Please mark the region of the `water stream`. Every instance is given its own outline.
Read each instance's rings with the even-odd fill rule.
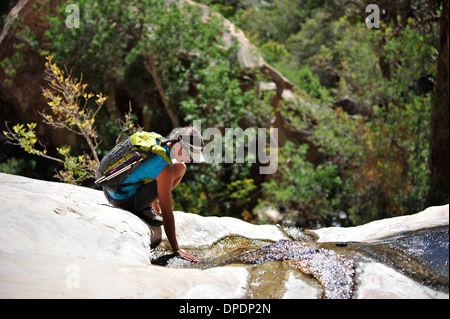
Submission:
[[[163,266],[177,268],[246,267],[250,273],[246,298],[286,298],[286,287],[296,285],[312,298],[349,299],[353,296],[359,262],[376,261],[393,268],[423,285],[448,293],[449,289],[449,244],[448,227],[439,227],[402,234],[374,243],[318,243],[311,233],[293,228],[282,228],[292,240],[276,242],[251,239],[239,236],[230,236],[221,239],[209,247],[201,249],[185,249],[200,259],[200,263],[190,263],[172,254],[168,242],[163,242],[154,251],[152,263]]]

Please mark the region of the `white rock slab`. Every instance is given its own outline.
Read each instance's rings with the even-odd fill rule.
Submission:
[[[200,298],[204,299],[237,298],[243,298],[247,289],[247,271],[243,268],[222,267],[205,270],[193,269],[175,269],[149,265],[129,264],[121,264],[99,259],[86,259],[73,256],[53,256],[40,253],[27,255],[9,254],[0,251],[0,298],[129,298],[160,298],[169,299]]]
[[[448,299],[450,295],[443,292],[439,292],[422,285],[416,282],[391,268],[379,263],[363,263],[359,265],[360,274],[357,277],[357,289],[355,295],[356,299]]]
[[[253,239],[263,239],[275,241],[289,239],[278,227],[271,225],[254,225],[238,219],[229,217],[205,217],[198,215],[175,211],[174,214],[175,218],[177,238],[180,246],[188,248],[192,247],[201,248],[209,247],[216,242],[221,239],[228,236],[241,236]],[[163,230],[163,240],[167,239]]]
[[[415,214],[396,217],[375,221],[360,226],[350,227],[330,227],[312,231],[319,236],[318,242],[370,242],[379,240],[383,238],[404,232],[433,227],[447,225],[449,224],[449,205],[430,207],[421,212]]]
[[[0,196],[2,200],[0,208],[0,298],[242,298],[246,293],[248,272],[243,268],[220,267],[207,270],[193,269],[173,269],[150,265],[150,232],[146,224],[132,214],[106,205],[106,201],[101,191],[59,183],[42,181],[0,173]]]
[[[0,298],[243,298],[247,294],[249,274],[245,267],[219,267],[206,270],[194,269],[175,269],[151,265],[150,231],[147,225],[131,213],[109,206],[101,191],[59,183],[42,181],[0,173]],[[280,240],[286,238],[283,232],[275,226],[257,226],[231,217],[203,217],[198,215],[175,212],[178,241],[182,247],[207,247],[225,236],[237,235],[257,239]],[[322,241],[373,241],[399,232],[448,224],[448,205],[438,207],[432,207],[420,213],[373,222],[362,226],[345,228],[326,228],[315,231]],[[448,294],[434,291],[417,283],[385,265],[374,263],[360,265],[357,277],[356,298],[448,298]],[[304,298],[317,296],[317,290],[301,282],[300,277],[290,276],[286,282],[284,298]]]

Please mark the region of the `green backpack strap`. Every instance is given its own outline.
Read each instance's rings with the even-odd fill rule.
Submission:
[[[151,132],[147,132],[141,131],[143,132],[137,132],[132,135],[130,139],[132,144],[145,152],[151,152],[157,154],[163,158],[169,165],[173,166],[169,155],[166,150],[161,144],[163,137],[159,134]]]

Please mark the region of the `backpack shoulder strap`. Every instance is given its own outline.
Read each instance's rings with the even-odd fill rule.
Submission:
[[[164,147],[165,143],[161,140],[163,140],[163,136],[159,134],[152,132],[147,132],[141,131],[143,132],[137,132],[132,135],[130,139],[131,143],[136,147],[145,152],[149,152],[157,154],[163,158],[169,165],[173,165],[170,158],[170,153],[169,155]]]

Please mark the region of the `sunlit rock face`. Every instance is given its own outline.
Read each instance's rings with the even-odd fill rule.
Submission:
[[[175,211],[177,235],[180,246],[200,258],[199,264],[190,263],[174,256],[169,248],[164,231],[151,227],[129,212],[111,207],[99,190],[53,182],[48,182],[0,173],[0,298],[314,298],[448,298],[448,205],[430,208],[417,214],[374,222],[359,227],[322,229],[312,232],[287,230],[273,225],[254,225],[229,217],[206,217]],[[163,242],[155,249],[151,249],[151,242],[160,238]]]

